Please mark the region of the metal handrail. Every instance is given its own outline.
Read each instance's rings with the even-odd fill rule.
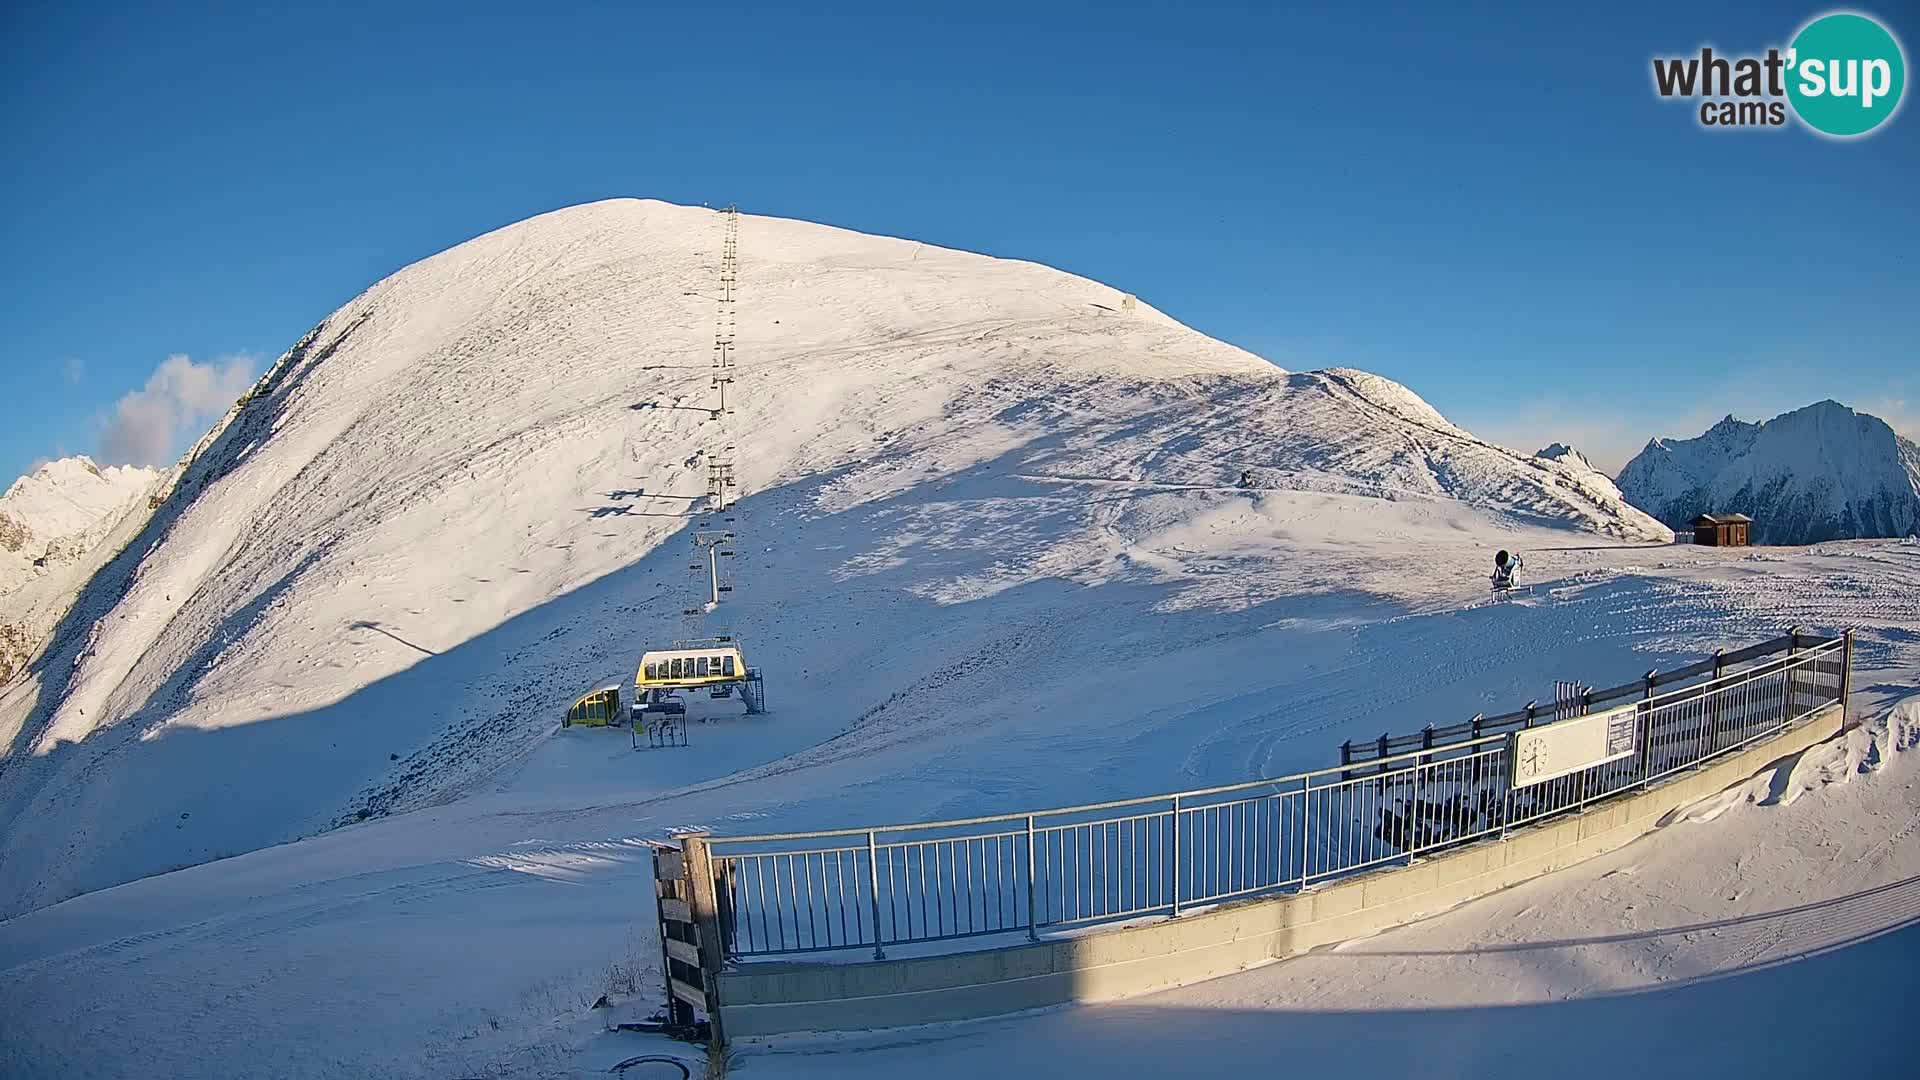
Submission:
[[[1266,786],[1304,783],[1313,778],[1353,772],[1355,765],[1363,766],[1372,779],[1396,762],[1423,759],[1507,740],[1509,733],[1498,733],[1477,738],[1443,743],[1342,766],[1332,766],[1271,778],[1077,805],[935,821],[794,832],[710,837],[710,846],[778,842],[837,837],[864,837],[869,833],[917,832],[975,825],[1022,821],[1029,817],[1052,817],[1241,791]],[[1833,638],[1784,658],[1640,700],[1654,707],[1677,696],[1725,689],[1771,675],[1815,655],[1842,651],[1843,639]]]
[[[1795,632],[1729,652],[1718,652],[1704,660],[1669,671],[1654,671],[1639,679],[1613,687],[1587,691],[1581,701],[1589,706],[1627,699],[1643,700],[1649,688],[1658,688],[1763,657],[1804,648],[1810,651],[1841,644],[1841,638],[1821,638]],[[1429,727],[1421,731],[1397,735],[1384,735],[1379,740],[1346,744],[1345,751],[1359,755],[1346,757],[1345,764],[1375,766],[1385,756],[1373,754],[1376,747],[1391,749],[1401,746],[1431,747],[1434,740],[1479,732],[1502,732],[1531,725],[1548,710],[1532,703],[1526,708],[1489,717],[1483,715],[1455,724]],[[1750,668],[1716,676],[1706,683],[1691,683],[1674,692],[1692,692],[1725,678],[1749,674]],[[1789,663],[1790,657],[1774,663]]]
[[[1651,674],[1634,686],[1635,752],[1532,784],[1513,779],[1515,728],[1442,743],[1428,737],[1409,751],[1284,776],[1036,811],[867,827],[710,838],[720,938],[732,959],[864,947],[884,959],[886,946],[1018,933],[1036,942],[1041,932],[1143,917],[1179,917],[1184,910],[1310,886],[1496,836],[1656,782],[1785,731],[1815,712],[1845,700],[1850,684],[1851,636],[1831,641],[1793,635],[1732,654],[1750,659],[1785,646],[1794,653],[1657,694]],[[1559,719],[1590,711],[1595,694],[1553,709]],[[1726,653],[1691,671],[1724,671]]]

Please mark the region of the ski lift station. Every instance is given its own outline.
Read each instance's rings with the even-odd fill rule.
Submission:
[[[683,648],[678,641],[675,649],[646,651],[643,655],[636,677],[636,689],[679,689],[714,685],[734,681],[746,672],[744,658],[736,645],[716,643],[708,648]]]
[[[707,641],[680,641],[672,649],[647,651],[642,655],[635,681],[636,710],[642,703],[675,691],[707,688],[712,698],[728,698],[737,687],[749,715],[764,712],[764,684],[759,670],[748,667],[737,641],[723,637]]]
[[[748,666],[737,642],[723,637],[712,641],[676,642],[674,649],[648,650],[642,656],[636,675],[630,713],[622,710],[622,687],[616,684],[599,687],[579,697],[562,718],[561,727],[585,726],[590,727],[620,726],[630,719],[637,726],[656,716],[685,716],[687,707],[677,694],[705,689],[711,699],[724,700],[738,694],[748,716],[765,712],[764,684],[761,672]]]

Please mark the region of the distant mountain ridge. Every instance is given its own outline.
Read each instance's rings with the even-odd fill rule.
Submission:
[[[1620,471],[1617,485],[1629,501],[1671,527],[1683,528],[1698,514],[1740,512],[1754,518],[1753,541],[1761,544],[1797,545],[1840,539],[1920,535],[1920,448],[1877,418],[1828,399],[1757,424],[1728,416],[1694,439],[1654,439]]]
[[[1539,451],[1535,456],[1547,460],[1561,462],[1580,469],[1593,472],[1600,472],[1585,455],[1577,449],[1562,443],[1556,442]]]
[[[87,572],[88,557],[155,485],[162,474],[156,470],[130,466],[101,467],[83,455],[47,462],[15,480],[0,497],[0,684],[4,684],[22,664]]]

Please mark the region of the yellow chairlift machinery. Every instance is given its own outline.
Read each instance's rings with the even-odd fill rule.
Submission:
[[[621,688],[617,684],[599,688],[580,697],[568,710],[562,720],[562,727],[578,726],[602,726],[617,725],[624,719],[620,703]]]
[[[760,671],[748,667],[737,639],[728,635],[710,639],[677,641],[671,649],[649,650],[643,653],[636,672],[634,708],[638,711],[648,709],[651,703],[680,690],[708,688],[712,697],[725,698],[737,686],[749,713],[764,712],[764,690]]]
[[[743,681],[748,676],[744,658],[737,644],[716,641],[712,643],[677,643],[674,649],[646,651],[642,656],[635,680],[636,690],[696,688]]]

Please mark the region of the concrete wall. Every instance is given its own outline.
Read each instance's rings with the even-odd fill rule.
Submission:
[[[728,1037],[886,1028],[999,1015],[1070,1002],[1110,1000],[1195,982],[1408,922],[1622,846],[1647,832],[1668,812],[1746,779],[1768,764],[1833,736],[1841,719],[1837,703],[1814,714],[1795,729],[1697,770],[1683,773],[1641,793],[1626,795],[1493,840],[1423,858],[1410,866],[1376,871],[1311,887],[1302,893],[1238,902],[1193,915],[1048,941],[956,954],[853,963],[751,963],[725,973],[717,983]]]

